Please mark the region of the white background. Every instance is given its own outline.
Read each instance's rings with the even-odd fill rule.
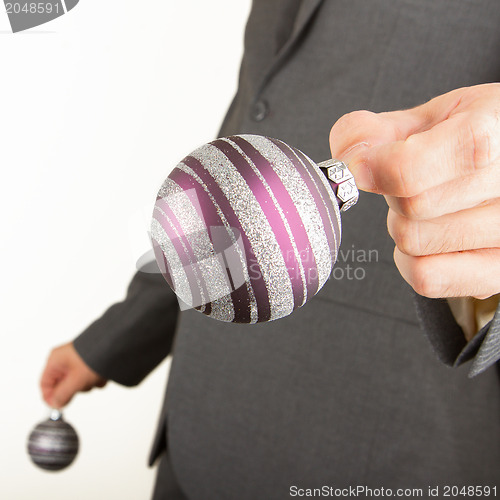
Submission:
[[[75,426],[81,438],[81,451],[74,464],[64,472],[50,473],[34,468],[26,453],[26,439],[32,427],[50,413],[40,397],[38,381],[50,348],[71,340],[109,305],[122,298],[139,256],[148,249],[147,228],[157,189],[172,167],[194,148],[214,138],[236,88],[238,64],[241,56],[244,24],[251,0],[175,1],[83,0],[68,14],[52,22],[23,33],[12,34],[4,8],[0,4],[0,242],[2,271],[0,285],[1,342],[0,361],[0,498],[10,500],[149,499],[155,472],[145,466],[165,385],[168,363],[163,363],[142,385],[131,390],[110,382],[106,388],[77,396],[65,410],[65,418]]]

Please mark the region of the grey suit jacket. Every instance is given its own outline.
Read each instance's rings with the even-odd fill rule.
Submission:
[[[289,487],[356,486],[403,488],[452,484],[495,485],[500,478],[500,391],[497,361],[500,357],[500,313],[468,344],[445,302],[416,297],[396,270],[392,258],[393,244],[386,231],[387,206],[380,196],[363,194],[357,207],[343,217],[343,239],[336,272],[316,297],[289,317],[270,323],[250,326],[219,323],[193,310],[177,314],[176,300],[161,276],[137,272],[124,302],[113,306],[74,341],[76,348],[88,364],[101,375],[126,385],[136,385],[168,354],[174,341],[174,356],[163,410],[149,463],[168,446],[172,470],[184,493],[191,499],[222,499],[289,498]],[[413,106],[458,87],[500,80],[500,3],[496,0],[273,0],[255,0],[247,27],[238,91],[221,129],[221,134],[254,133],[280,138],[319,161],[329,157],[328,131],[338,117],[355,109],[383,111]]]

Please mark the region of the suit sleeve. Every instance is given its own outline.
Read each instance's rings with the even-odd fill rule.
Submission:
[[[417,312],[421,325],[439,357],[446,364],[452,366],[458,366],[468,361],[472,360],[469,376],[472,377],[482,372],[500,360],[500,303],[497,308],[493,319],[478,332],[468,343],[461,328],[457,323],[445,299],[430,299],[417,295],[415,297]]]
[[[103,377],[127,386],[137,385],[170,353],[177,323],[179,309],[177,299],[161,274],[138,271],[133,278],[128,288],[126,297],[123,301],[113,305],[73,341],[74,347],[88,366]]]

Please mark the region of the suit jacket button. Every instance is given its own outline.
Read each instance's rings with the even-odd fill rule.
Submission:
[[[254,121],[259,122],[264,120],[268,114],[269,110],[269,108],[268,103],[264,100],[257,100],[253,105],[251,109],[251,116]]]

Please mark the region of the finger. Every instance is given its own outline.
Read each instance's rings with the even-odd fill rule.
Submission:
[[[402,197],[384,196],[390,208],[401,215],[415,220],[434,219],[447,214],[451,214],[472,208],[500,197],[500,166],[495,168],[486,169],[474,175],[457,179],[442,185],[431,188],[417,195],[409,197]]]
[[[388,231],[400,251],[405,254],[415,256],[420,256],[469,250],[485,248],[500,248],[500,199],[495,202],[472,209],[463,211],[429,220],[414,220],[403,216],[389,208],[387,220]],[[499,230],[492,230],[492,228],[499,228]]]
[[[42,390],[48,390],[54,387],[58,378],[54,372],[54,371],[47,368],[46,368],[43,373],[40,382],[40,386]]]
[[[42,387],[42,397],[45,402],[50,406],[51,406],[53,397],[54,389],[54,387],[50,386],[52,387]]]
[[[485,249],[418,257],[411,256],[404,254],[396,247],[394,253],[394,260],[402,276],[418,294],[431,298],[460,297],[472,297],[483,299],[500,292],[500,285],[498,278],[500,274],[500,249]]]
[[[40,382],[40,386],[42,394],[43,399],[49,404],[51,399],[53,395],[54,390],[57,385],[64,376],[63,372],[58,369],[54,369],[53,367],[47,366],[44,371],[41,378]]]
[[[68,374],[65,378],[61,380],[59,384],[54,388],[53,394],[51,400],[51,405],[56,408],[61,408],[68,404],[77,392],[83,389],[82,385],[78,379],[78,378],[71,374]]]
[[[41,391],[43,400],[50,406],[52,403],[53,398],[54,394],[55,385],[50,385],[52,386],[42,386]]]

